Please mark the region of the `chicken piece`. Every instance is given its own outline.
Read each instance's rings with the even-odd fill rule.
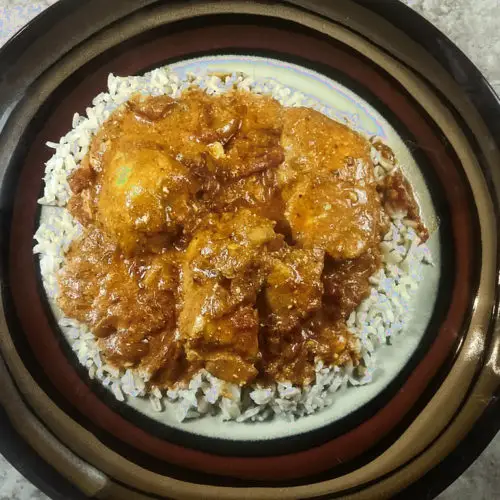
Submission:
[[[381,202],[376,186],[368,141],[342,124],[336,122],[313,110],[304,108],[292,108],[284,112],[284,126],[282,138],[286,159],[278,174],[286,206],[286,217],[290,225],[294,239],[305,248],[322,248],[334,259],[354,258],[373,245],[380,232]]]
[[[357,133],[345,126],[312,109],[306,108],[289,108],[283,112],[283,131],[281,139],[285,154],[285,162],[280,171],[283,188],[301,178],[303,173],[333,173],[339,181],[346,181],[369,185],[375,182],[369,142]]]
[[[260,266],[262,262],[262,251],[273,242],[279,239],[274,230],[274,222],[270,220],[259,216],[246,209],[240,209],[233,213],[224,213],[219,217],[210,217],[205,226],[193,238],[187,252],[187,259],[195,279],[201,282],[205,279],[231,280],[237,278],[254,266]]]
[[[152,334],[165,329],[172,330],[175,325],[175,297],[178,279],[178,269],[175,254],[165,253],[161,255],[153,255],[143,259],[125,259],[121,257],[115,260],[99,284],[99,294],[94,300],[93,305],[94,315],[93,322],[94,326],[93,331],[97,336],[104,337],[110,333],[117,331],[122,332],[127,331],[126,335],[131,339],[135,334],[142,339],[146,335]]]
[[[100,231],[92,227],[84,231],[79,239],[72,243],[66,255],[66,260],[64,266],[58,274],[58,282],[60,290],[58,300],[58,304],[61,309],[68,317],[72,317],[91,326],[94,320],[92,313],[93,300],[99,295],[99,283],[105,276],[112,264],[118,257],[119,252],[115,244]]]
[[[220,318],[210,320],[207,324],[202,337],[197,339],[191,338],[189,342],[189,346],[186,350],[189,361],[203,360],[208,371],[217,377],[230,382],[241,385],[253,379],[258,374],[254,364],[258,357],[259,348],[258,343],[258,334],[259,324],[257,310],[251,305],[239,305],[232,313]]]
[[[256,374],[254,366],[258,353],[258,318],[254,303],[265,278],[266,254],[267,248],[279,239],[273,229],[274,223],[245,210],[239,210],[234,213],[226,213],[218,217],[212,217],[194,236],[187,250],[183,266],[183,296],[184,302],[179,321],[180,336],[185,342],[188,360],[205,360],[210,367],[218,366],[217,371],[221,377],[230,372],[228,365],[238,366],[239,381],[232,377],[231,381],[243,384]]]
[[[279,332],[288,332],[297,327],[302,320],[321,307],[321,301],[323,290],[321,279],[324,261],[324,252],[318,249],[308,250],[286,248],[281,251],[272,253],[269,258],[271,267],[270,272],[266,280],[265,296],[268,314],[266,321],[268,327]]]
[[[306,178],[296,183],[292,189],[286,204],[286,217],[291,227],[294,239],[305,248],[322,248],[332,257],[336,259],[351,259],[360,255],[376,243],[380,232],[379,226],[380,220],[380,200],[375,187],[364,188],[319,175],[313,178]]]
[[[59,274],[58,279],[61,290],[59,305],[66,315],[85,322],[99,339],[99,343],[109,361],[131,366],[137,364],[149,351],[151,338],[163,332],[172,332],[175,326],[176,313],[175,301],[178,279],[177,255],[171,252],[160,255],[152,255],[144,258],[124,259],[114,244],[97,229],[91,227],[83,238],[74,243],[68,253],[66,264]]]
[[[140,149],[133,143],[121,141],[114,146],[115,151],[106,164],[102,175],[101,188],[98,197],[96,219],[106,232],[114,237],[127,254],[139,250],[147,244],[161,248],[168,239],[177,235],[190,216],[194,204],[192,200],[196,191],[196,184],[185,166],[170,157],[160,150],[154,149]]]
[[[184,159],[176,150],[177,146],[202,162],[207,147],[193,139],[193,133],[197,131],[199,126],[196,113],[191,113],[197,105],[196,100],[190,103],[175,101],[167,96],[148,97],[137,94],[111,116],[92,140],[89,152],[69,181],[73,196],[68,204],[69,211],[85,226],[97,219],[104,229],[119,239],[124,250],[129,253],[151,242],[159,248],[173,236],[177,234],[188,221],[190,215],[198,210],[193,195],[200,189],[193,175],[186,165],[174,159],[172,155]]]
[[[255,302],[255,297],[263,282],[267,263],[264,254],[269,246],[282,240],[274,233],[272,221],[255,215],[247,210],[243,209],[233,213],[227,213],[209,218],[204,227],[200,228],[193,238],[187,250],[183,268],[183,288],[184,304],[180,319],[181,333],[190,337],[205,324],[208,319],[221,317],[231,311],[238,304]]]

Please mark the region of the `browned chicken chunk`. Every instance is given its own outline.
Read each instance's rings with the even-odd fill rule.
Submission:
[[[355,182],[361,185],[370,184],[374,182],[373,168],[370,155],[370,146],[367,140],[346,126],[329,118],[313,109],[305,108],[290,108],[283,111],[283,126],[282,143],[285,153],[285,162],[283,174],[284,183],[288,184],[296,178],[300,178],[304,173],[325,172],[332,173],[337,172],[341,180]]]
[[[286,157],[286,161],[280,172],[286,204],[286,215],[296,241],[307,248],[320,247],[335,259],[355,258],[375,243],[378,237],[381,205],[375,182],[367,141],[345,126],[331,120],[316,111],[304,108],[295,108],[284,112],[283,143]],[[310,138],[309,130],[315,130],[314,138]]]
[[[266,322],[269,329],[281,332],[287,332],[297,327],[301,321],[320,308],[323,291],[321,277],[324,261],[324,252],[318,249],[310,250],[292,249],[288,247],[270,255],[270,271],[266,281],[265,295],[269,314]]]
[[[102,176],[102,186],[97,200],[96,220],[108,234],[113,235],[126,252],[132,251],[137,247],[144,246],[148,239],[156,239],[155,244],[161,248],[181,231],[192,213],[193,207],[192,199],[196,190],[196,184],[186,167],[158,149],[137,149],[134,143],[121,143],[116,145],[116,150],[107,163]]]
[[[332,257],[336,259],[352,259],[363,253],[368,248],[373,245],[379,236],[380,202],[375,187],[366,189],[354,187],[346,183],[327,177],[318,175],[312,178],[307,178],[295,184],[287,201],[286,216],[291,226],[294,239],[306,248],[322,248]]]
[[[143,259],[122,259],[115,245],[98,229],[92,229],[72,246],[68,254],[66,264],[59,276],[60,294],[59,305],[65,313],[89,325],[93,332],[97,336],[104,353],[110,361],[129,366],[140,364],[141,360],[150,353],[151,344],[157,335],[171,337],[175,327],[176,318],[175,297],[178,280],[178,266],[175,255],[170,253],[150,256]]]
[[[187,250],[183,268],[183,306],[179,323],[181,336],[185,340],[188,359],[203,359],[209,362],[214,374],[228,371],[226,365],[236,362],[239,367],[237,371],[241,381],[245,382],[257,375],[254,365],[258,355],[258,334],[259,322],[255,306],[256,296],[262,285],[266,273],[264,256],[269,247],[278,240],[270,220],[257,216],[243,208],[235,213],[226,213],[219,217],[211,217],[194,236]]]

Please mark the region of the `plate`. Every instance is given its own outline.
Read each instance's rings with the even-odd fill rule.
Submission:
[[[2,130],[0,138],[2,247],[1,402],[12,428],[59,473],[41,486],[57,497],[57,489],[76,487],[63,498],[78,498],[78,491],[102,498],[170,498],[242,498],[242,490],[248,498],[370,498],[394,495],[405,488],[428,488],[429,472],[492,412],[498,385],[496,320],[498,261],[497,227],[498,163],[498,99],[473,67],[459,51],[417,15],[398,3],[342,2],[287,2],[276,4],[225,2],[164,3],[155,1],[86,3],[65,0],[48,10],[0,51],[2,67],[11,68],[0,83]],[[431,248],[436,265],[428,270],[415,302],[410,329],[390,348],[380,350],[380,370],[372,384],[342,393],[331,408],[288,424],[278,421],[242,425],[207,419],[180,424],[169,413],[155,414],[140,401],[123,405],[89,379],[62,336],[44,292],[33,251],[32,235],[43,214],[36,202],[41,193],[44,164],[51,152],[43,145],[68,131],[74,112],[84,113],[94,96],[105,89],[108,74],[140,74],[167,63],[177,71],[236,70],[258,77],[271,77],[324,103],[338,119],[346,119],[365,133],[381,135],[393,147],[418,196],[426,225],[432,229]],[[471,460],[481,449],[468,445],[467,453]],[[499,428],[493,419],[488,426],[490,436]],[[29,41],[41,33],[43,40],[32,46]],[[29,448],[20,464],[31,462]],[[433,492],[447,485],[443,479]]]
[[[376,351],[377,369],[370,384],[338,392],[335,397],[335,403],[327,409],[289,423],[283,419],[274,419],[256,424],[242,424],[232,421],[221,425],[219,416],[211,416],[179,422],[173,405],[166,404],[166,411],[160,412],[155,411],[147,398],[128,398],[121,409],[140,425],[148,425],[137,414],[129,411],[125,404],[168,428],[159,431],[165,433],[174,428],[183,433],[191,433],[213,439],[205,444],[202,449],[208,450],[223,446],[227,449],[241,450],[242,442],[251,442],[252,447],[261,450],[268,445],[274,454],[281,449],[288,451],[290,447],[286,440],[280,442],[276,440],[322,429],[321,440],[325,439],[327,426],[334,430],[333,424],[352,415],[357,410],[369,415],[366,406],[369,402],[371,407],[382,404],[381,400],[388,397],[390,390],[383,392],[391,383],[394,388],[406,378],[402,368],[413,366],[418,356],[414,356],[416,349],[427,341],[433,328],[429,326],[440,288],[441,260],[441,240],[446,239],[441,233],[439,221],[444,215],[437,213],[423,173],[424,166],[418,166],[403,138],[389,121],[369,103],[340,83],[317,72],[282,60],[251,56],[221,55],[189,59],[168,65],[183,81],[189,73],[199,75],[242,72],[258,81],[273,80],[285,85],[291,92],[299,92],[326,110],[331,115],[342,122],[346,121],[360,132],[368,136],[379,136],[393,149],[401,163],[401,168],[418,193],[424,223],[431,231],[428,247],[432,253],[433,266],[423,266],[422,282],[411,302],[412,309],[407,311],[408,325],[401,336],[394,336],[392,346],[383,346]],[[50,224],[50,220],[59,209],[45,205],[41,210],[40,223]],[[304,448],[310,447],[311,435],[301,436]],[[56,319],[60,313],[56,305],[49,302]],[[75,356],[71,354],[72,363],[77,363]],[[186,436],[182,434],[181,441],[185,442]],[[232,441],[224,444],[221,440]]]

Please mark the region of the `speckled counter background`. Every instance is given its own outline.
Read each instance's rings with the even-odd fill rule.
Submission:
[[[500,94],[500,0],[402,0],[431,21],[457,44],[481,70],[492,84],[496,91]],[[497,436],[483,453],[467,471],[439,496],[439,500],[491,500],[500,499],[500,436]],[[30,20],[58,0],[0,0],[0,46],[4,44],[10,37]],[[45,500],[48,498],[28,482],[0,455],[0,500]]]

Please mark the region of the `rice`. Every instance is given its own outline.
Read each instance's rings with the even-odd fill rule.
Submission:
[[[383,267],[370,278],[371,293],[348,318],[347,326],[359,341],[359,348],[363,364],[358,367],[329,367],[318,361],[314,384],[299,388],[289,383],[277,383],[267,388],[257,385],[244,389],[218,379],[205,370],[198,372],[185,387],[163,391],[156,387],[147,388],[148,375],[132,369],[120,370],[106,363],[101,356],[95,337],[86,326],[70,318],[61,317],[58,324],[81,364],[87,368],[90,377],[109,389],[118,401],[125,401],[129,398],[148,397],[153,411],[161,412],[170,405],[179,421],[209,415],[219,415],[222,420],[232,420],[238,422],[261,421],[274,417],[281,417],[290,420],[311,414],[334,403],[336,393],[341,389],[370,383],[376,368],[375,352],[379,346],[391,343],[392,338],[404,332],[411,310],[411,302],[422,276],[423,265],[432,263],[429,249],[420,240],[413,221],[405,218],[406,213],[392,213],[390,227],[381,244]],[[44,193],[39,203],[49,207],[47,221],[40,224],[34,236],[36,243],[33,250],[39,257],[40,270],[45,290],[54,307],[58,292],[56,274],[63,264],[68,247],[81,233],[82,229],[65,208],[71,194],[67,180],[70,173],[76,169],[88,150],[92,137],[114,110],[137,92],[147,95],[168,95],[175,98],[189,85],[197,85],[209,94],[219,94],[233,87],[272,96],[284,106],[305,106],[313,108],[335,119],[337,114],[316,100],[270,79],[256,80],[244,74],[234,73],[222,79],[214,75],[190,75],[184,80],[167,68],[159,68],[142,76],[120,77],[110,74],[108,78],[108,91],[95,97],[85,116],[74,114],[71,130],[57,142],[46,143],[56,151],[46,164]],[[398,167],[387,162],[373,146],[371,152],[378,181]],[[373,145],[381,138],[371,138]]]

